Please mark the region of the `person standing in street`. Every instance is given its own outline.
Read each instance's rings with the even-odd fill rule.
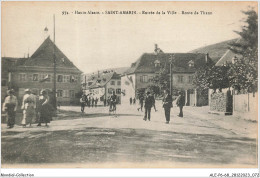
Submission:
[[[14,96],[14,90],[12,90],[14,89],[8,90],[7,94],[9,95],[6,97],[4,102],[3,105],[2,111],[5,112],[6,110],[7,114],[7,117],[8,121],[7,126],[8,124],[8,128],[13,128],[15,123],[16,109],[17,111],[18,102],[16,96]]]
[[[133,100],[133,105],[135,105],[136,101],[135,97]]]
[[[141,108],[141,112],[143,108],[144,98],[143,93],[139,98],[139,102],[140,106],[137,110],[139,111]]]
[[[117,97],[115,93],[115,91],[113,91],[113,93],[110,98],[110,102],[109,113],[110,115],[110,112],[113,112],[116,117],[116,111]]]
[[[148,117],[149,122],[151,119],[151,109],[154,103],[154,98],[151,94],[150,96],[150,92],[148,90],[147,95],[145,99],[145,106],[144,104],[145,110],[145,115],[143,120],[144,120],[146,121]]]
[[[26,126],[28,123],[30,127],[32,123],[33,118],[34,120],[36,105],[36,99],[33,94],[32,94],[30,89],[26,89],[25,92],[25,96],[24,94],[21,108],[23,111],[23,116],[22,123],[20,123],[24,126],[22,127],[26,127]]]
[[[89,101],[88,96],[85,95],[85,107],[88,106],[88,101],[89,103],[88,99]]]
[[[92,109],[94,106],[94,101],[95,103],[94,97],[92,97],[91,101]]]
[[[90,109],[91,102],[91,98],[92,97],[88,96],[88,100],[87,104]]]
[[[83,94],[81,98],[80,97],[81,108],[81,112],[84,113],[85,106],[86,102],[86,98],[84,94]]]
[[[185,104],[185,98],[183,94],[184,93],[180,91],[178,94],[179,94],[178,99],[177,97],[176,105],[179,107],[180,111],[178,116],[181,117],[183,117],[183,107]]]
[[[48,127],[48,122],[49,124],[52,119],[52,116],[51,107],[49,103],[49,97],[46,90],[42,90],[41,92],[41,96],[39,98],[39,107],[40,117],[40,121],[38,125],[36,126],[41,126],[41,123],[45,123],[45,126]]]
[[[97,107],[98,99],[96,96],[95,103],[95,107]]]
[[[130,102],[130,105],[132,105],[132,97],[130,97],[130,101],[129,99]]]
[[[169,124],[170,120],[170,113],[172,105],[172,97],[169,93],[169,90],[164,90],[163,106],[163,107],[165,111],[166,124]]]

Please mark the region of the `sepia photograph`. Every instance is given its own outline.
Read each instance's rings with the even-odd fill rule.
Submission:
[[[2,1],[1,6],[1,168],[124,168],[248,168],[257,170],[258,166],[258,29],[258,1],[252,1],[180,2],[182,1],[154,2],[143,1],[129,2],[74,2],[58,1],[50,2]],[[238,175],[230,172],[225,177],[260,177],[256,170],[255,173],[245,172]],[[208,177],[224,177],[212,172]],[[11,176],[5,173],[0,176]]]

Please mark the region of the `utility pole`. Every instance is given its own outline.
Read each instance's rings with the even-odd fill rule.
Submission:
[[[170,95],[172,95],[172,65],[174,58],[174,54],[171,54],[170,57],[169,62],[170,60]]]
[[[56,111],[57,107],[56,94],[56,63],[55,48],[55,14],[53,15],[54,27],[54,40],[53,55],[53,60],[54,68],[54,72],[53,83],[54,81],[53,85],[54,83],[53,94],[53,104]]]

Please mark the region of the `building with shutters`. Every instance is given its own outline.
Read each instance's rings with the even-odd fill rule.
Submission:
[[[98,100],[99,104],[103,105],[105,100],[107,101],[112,94],[114,90],[117,97],[117,101],[120,105],[121,101],[121,78],[119,74],[112,70],[105,70],[91,75],[86,78],[86,82],[83,90],[85,94],[91,97],[99,99]]]
[[[59,49],[52,41],[48,36],[44,41],[31,57],[23,58],[10,58],[2,57],[2,69],[6,68],[4,71],[2,70],[2,84],[4,84],[6,88],[14,88],[19,99],[24,95],[24,90],[29,87],[34,93],[38,94],[43,89],[47,89],[51,95],[53,88],[54,65],[53,60],[55,50],[56,68],[56,89],[57,103],[63,105],[76,104],[79,100],[75,95],[81,91],[81,82],[80,78],[82,73]]]
[[[137,98],[137,93],[138,89],[146,89],[149,85],[153,85],[152,79],[159,71],[163,67],[170,67],[170,60],[171,56],[175,56],[174,57],[172,68],[172,88],[176,90],[180,90],[185,91],[186,103],[188,105],[195,106],[208,104],[208,96],[199,96],[193,84],[193,79],[195,71],[200,67],[204,66],[208,63],[212,63],[212,61],[208,55],[209,54],[197,53],[165,53],[158,49],[157,44],[155,47],[155,53],[144,53],[136,62],[132,63],[131,67],[121,76],[122,103],[129,103],[129,98]]]

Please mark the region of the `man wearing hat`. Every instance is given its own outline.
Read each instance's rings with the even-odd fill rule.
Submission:
[[[170,95],[170,91],[168,90],[164,90],[163,106],[163,107],[165,111],[166,124],[169,124],[170,120],[170,113],[172,105],[172,96]]]
[[[32,94],[30,89],[26,89],[25,92],[25,96],[24,94],[21,108],[23,111],[23,117],[22,124],[25,128],[27,124],[31,124],[29,125],[31,126],[33,118],[34,118],[35,114],[36,104],[36,100],[34,96]]]
[[[13,128],[15,123],[15,117],[18,103],[17,100],[16,96],[14,96],[14,90],[12,89],[7,91],[8,96],[6,97],[4,102],[3,105],[2,111],[5,112],[5,111],[7,112],[8,124],[6,124],[10,127],[8,128]]]
[[[145,106],[144,104],[145,111],[145,115],[143,120],[147,121],[145,120],[147,120],[147,117],[150,122],[151,114],[151,109],[154,104],[154,97],[151,95],[150,94],[149,90],[146,94],[147,94],[145,100]]]
[[[180,111],[178,116],[181,117],[183,117],[183,107],[185,104],[185,95],[184,97],[183,92],[179,91],[178,93],[179,95],[176,102],[176,105],[179,107]]]

